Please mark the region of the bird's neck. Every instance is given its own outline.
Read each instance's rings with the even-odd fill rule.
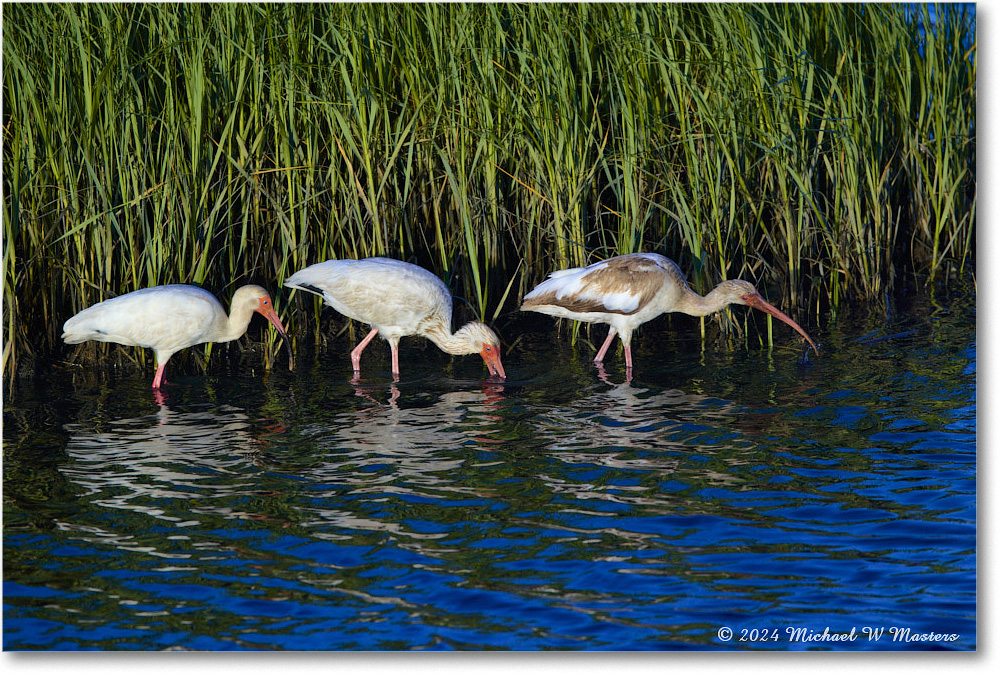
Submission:
[[[718,286],[703,297],[688,287],[684,289],[684,293],[677,305],[677,311],[683,312],[692,316],[706,316],[715,313],[729,304],[720,287]]]
[[[467,331],[468,323],[453,334],[447,326],[437,324],[426,329],[423,334],[437,345],[442,351],[454,355],[460,355],[476,353],[473,341]]]
[[[246,305],[242,304],[231,308],[231,311],[228,317],[220,317],[217,326],[216,336],[215,342],[225,342],[235,340],[243,336],[246,332],[252,317],[254,310]]]

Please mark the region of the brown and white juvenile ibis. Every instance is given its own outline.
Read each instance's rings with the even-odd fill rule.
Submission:
[[[64,323],[62,338],[68,345],[93,340],[154,349],[158,367],[151,387],[157,390],[166,382],[164,376],[166,363],[173,354],[182,349],[206,342],[225,342],[237,339],[245,334],[253,314],[259,313],[272,323],[286,341],[291,369],[292,357],[285,330],[275,310],[270,296],[264,288],[256,285],[243,286],[234,293],[231,303],[231,312],[228,316],[217,299],[205,289],[188,285],[164,285],[134,291],[96,304],[78,313]]]
[[[350,354],[355,374],[360,373],[360,356],[369,343],[378,333],[390,343],[393,375],[397,379],[400,373],[398,348],[400,337],[418,334],[429,339],[445,352],[455,355],[479,353],[491,375],[506,378],[500,355],[500,343],[497,334],[482,322],[472,320],[452,334],[452,297],[446,285],[434,274],[416,265],[393,259],[375,257],[358,260],[330,260],[312,265],[295,273],[284,282],[285,286],[316,294],[338,312],[349,318],[371,325],[372,329]]]
[[[616,257],[584,267],[556,271],[525,296],[521,309],[584,322],[609,324],[610,328],[607,337],[593,362],[600,365],[616,333],[623,343],[627,370],[632,369],[631,342],[632,332],[640,325],[666,312],[680,312],[694,316],[706,316],[732,304],[742,304],[761,310],[779,319],[793,328],[818,352],[812,340],[796,322],[764,300],[752,284],[742,280],[725,280],[703,297],[691,289],[678,265],[662,255],[650,253],[635,253]]]

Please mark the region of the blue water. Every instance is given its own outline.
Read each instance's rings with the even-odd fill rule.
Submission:
[[[598,373],[586,342],[573,346],[546,316],[501,324],[507,382],[490,383],[477,357],[451,358],[419,340],[402,341],[402,381],[391,383],[387,345],[375,342],[366,352],[361,383],[351,385],[346,336],[316,353],[301,345],[295,373],[229,364],[206,375],[179,359],[165,403],[157,405],[148,389],[151,372],[100,371],[61,380],[59,370],[22,385],[4,408],[4,650],[36,650],[911,650],[976,648],[976,310],[969,301],[946,310],[920,306],[901,316],[838,321],[814,333],[822,352],[805,362],[796,341],[777,328],[775,349],[699,342],[695,320],[662,318],[644,327],[635,340],[636,377],[626,383],[619,350]]]

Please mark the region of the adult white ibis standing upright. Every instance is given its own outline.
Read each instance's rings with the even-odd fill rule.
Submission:
[[[205,289],[188,285],[166,285],[137,290],[96,304],[78,313],[64,323],[62,339],[69,345],[91,340],[152,348],[156,354],[157,368],[152,387],[157,391],[165,382],[165,364],[176,351],[202,343],[232,341],[244,335],[254,312],[260,313],[272,323],[286,340],[286,346],[289,352],[289,368],[292,369],[292,357],[285,330],[275,311],[269,293],[258,285],[243,286],[234,293],[231,303],[231,312],[228,316],[217,299]]]
[[[457,355],[479,353],[491,374],[505,379],[505,373],[501,362],[499,338],[493,330],[478,320],[469,322],[454,333],[450,329],[452,317],[452,297],[447,287],[437,276],[418,266],[394,259],[376,257],[359,260],[330,260],[312,265],[295,273],[284,282],[285,286],[319,295],[329,305],[344,316],[370,325],[372,329],[350,354],[355,374],[360,373],[360,358],[364,349],[378,333],[390,343],[393,375],[397,379],[400,373],[398,347],[401,336],[420,335],[426,337],[447,353]]]
[[[600,365],[616,333],[623,343],[627,370],[632,370],[632,360],[630,346],[632,333],[638,326],[666,312],[680,312],[695,316],[704,316],[715,312],[730,304],[743,304],[761,310],[781,320],[801,334],[816,351],[816,346],[803,329],[785,314],[764,300],[752,284],[742,280],[725,280],[703,297],[691,289],[678,265],[662,255],[650,253],[635,253],[616,257],[584,267],[557,271],[525,296],[521,309],[585,322],[610,324],[610,329],[606,339],[593,361]]]

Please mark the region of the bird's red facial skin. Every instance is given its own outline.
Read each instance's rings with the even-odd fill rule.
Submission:
[[[506,376],[500,358],[500,349],[498,345],[484,344],[480,354],[484,361],[491,375],[496,375],[504,379]]]
[[[279,318],[273,307],[271,299],[266,296],[259,298],[259,305],[255,310],[269,320],[276,328],[282,336],[287,336],[286,330],[281,323]]]

